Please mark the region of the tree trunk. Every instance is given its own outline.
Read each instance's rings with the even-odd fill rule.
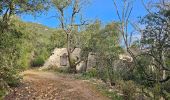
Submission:
[[[76,68],[76,66],[74,66],[74,62],[72,62],[71,52],[70,43],[70,36],[71,35],[67,34],[67,49],[68,57],[69,67],[69,71],[72,73],[77,73]]]
[[[162,50],[162,59],[164,68],[166,68],[165,56],[164,55],[164,50]],[[166,79],[166,70],[163,70],[163,74],[162,78],[163,80]]]
[[[88,65],[87,67],[88,60],[85,60],[85,68],[84,70],[86,73],[87,69]]]

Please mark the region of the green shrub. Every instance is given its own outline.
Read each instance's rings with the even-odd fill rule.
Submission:
[[[168,81],[162,84],[163,91],[164,90],[169,93],[170,93],[170,81]]]
[[[113,90],[114,91],[109,91],[109,88],[105,85],[107,84],[97,84],[96,86],[97,90],[98,90],[104,95],[108,97],[113,100],[123,100],[123,97],[117,94],[117,92]]]
[[[3,89],[0,89],[0,100],[2,100],[3,97],[6,93],[7,92]]]
[[[2,78],[8,85],[14,87],[12,86],[17,86],[20,82],[21,76],[19,75],[17,70],[9,67],[4,67],[0,69],[0,73],[1,71],[0,76],[1,78],[2,76]]]
[[[36,67],[43,66],[44,62],[45,62],[43,58],[42,57],[39,57],[35,58],[32,62],[32,67]]]
[[[170,100],[170,93],[169,93],[166,91],[162,92],[164,93],[164,96],[165,100]]]
[[[6,82],[2,79],[0,79],[0,100],[1,100],[6,93],[7,91],[7,87],[8,89]]]
[[[95,78],[96,77],[97,79],[97,70],[94,68],[93,68],[89,70],[88,71],[83,73],[82,76],[83,77],[87,79],[91,78]]]
[[[154,97],[153,99],[155,100],[159,100],[160,99],[162,94],[161,93],[161,84],[160,83],[156,83],[152,89],[152,90]]]
[[[57,72],[62,73],[69,73],[69,68],[67,67],[63,67],[59,68],[57,68],[53,69]],[[54,68],[54,67],[53,66],[53,68]]]
[[[120,83],[120,87],[124,95],[124,99],[127,100],[135,100],[136,90],[136,86],[134,82],[132,81],[121,81]]]
[[[97,77],[102,80],[102,81],[106,83],[107,82],[109,78],[108,69],[107,68],[104,68],[97,70]]]

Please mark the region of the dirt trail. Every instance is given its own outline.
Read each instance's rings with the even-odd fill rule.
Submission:
[[[77,80],[67,76],[63,75],[56,75],[50,72],[37,71],[33,70],[28,70],[30,71],[25,71],[23,74],[24,78],[23,79],[23,84],[20,86],[14,89],[13,90],[10,94],[5,97],[5,100],[108,100],[108,98],[102,95],[90,85],[86,82],[81,80]]]

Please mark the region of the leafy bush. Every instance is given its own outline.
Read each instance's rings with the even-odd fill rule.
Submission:
[[[2,98],[8,91],[9,85],[11,87],[18,86],[18,85],[20,82],[21,77],[19,75],[17,70],[16,70],[11,67],[0,67],[0,100],[2,99]]]
[[[56,68],[52,70],[56,70],[54,71],[61,73],[69,73],[69,68],[68,67],[64,67],[58,68],[53,67],[51,68]]]
[[[97,84],[96,86],[97,90],[98,90],[106,96],[113,100],[123,100],[123,97],[119,95],[118,95],[116,91],[110,91],[110,87],[109,89],[107,85],[106,87],[106,84]]]
[[[1,74],[0,72],[0,76],[4,82],[5,82],[10,86],[17,86],[20,81],[21,77],[18,73],[19,73],[18,70],[14,69],[16,68],[8,67],[4,67],[6,66],[0,68],[0,70]]]
[[[97,78],[101,79],[102,81],[107,82],[109,77],[108,74],[107,68],[103,67],[105,68],[98,68],[97,71]]]
[[[124,99],[127,100],[135,100],[136,88],[136,84],[132,81],[121,81],[120,84],[120,88],[122,91],[124,95]]]
[[[97,77],[97,70],[94,68],[90,69],[88,71],[83,73],[82,76],[83,77],[87,79]]]
[[[163,90],[164,90],[169,93],[170,93],[170,81],[167,82],[163,84],[162,85]]]
[[[153,88],[151,90],[153,94],[153,99],[156,100],[160,100],[162,94],[161,93],[161,87],[160,83],[155,83]]]
[[[8,87],[6,83],[3,79],[0,79],[0,98],[1,100],[6,93]]]
[[[0,79],[1,79],[9,86],[17,86],[20,81],[21,77],[19,76],[19,72],[22,71],[27,68],[31,66],[29,65],[37,66],[41,66],[44,64],[44,60],[50,55],[51,49],[52,47],[56,47],[55,45],[51,45],[50,36],[55,33],[61,33],[54,29],[50,29],[44,26],[37,24],[31,23],[27,23],[23,22],[18,18],[12,17],[11,22],[10,20],[8,29],[5,30],[1,27],[0,27],[0,31],[4,30],[4,33],[0,35]],[[6,89],[2,88],[4,87],[0,82],[0,97],[5,94]],[[2,26],[3,24],[1,23],[2,19],[1,17],[0,20],[0,26]],[[61,35],[60,40],[64,38]],[[46,34],[46,33],[50,33],[51,34]],[[57,41],[56,39],[55,43]],[[46,31],[43,30],[45,29]]]
[[[0,88],[0,98],[1,100],[6,93],[6,90],[5,89],[1,89],[1,85]]]
[[[42,57],[39,57],[35,58],[32,62],[32,67],[36,67],[43,66],[43,65],[45,62],[43,58]]]
[[[17,60],[18,69],[23,69],[24,70],[30,67],[31,55],[31,50],[30,52],[31,47],[30,46],[28,47],[24,47],[24,45],[28,45],[30,44],[26,43],[22,45],[20,44],[18,48],[21,48],[19,50],[19,54],[18,55],[20,56]]]

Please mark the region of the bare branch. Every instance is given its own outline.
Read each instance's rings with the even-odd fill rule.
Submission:
[[[118,16],[120,22],[121,20],[121,19],[117,5],[115,0],[113,0],[116,11],[116,12]]]

